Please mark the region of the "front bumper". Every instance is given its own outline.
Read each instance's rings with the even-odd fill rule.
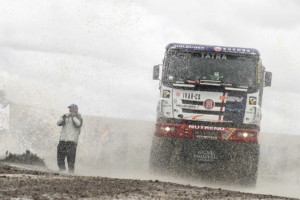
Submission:
[[[231,141],[251,143],[258,144],[258,137],[259,131],[256,129],[251,129],[224,127],[205,126],[199,125],[179,124],[159,122],[156,125],[156,129],[155,136],[161,136],[179,138],[188,138],[198,140],[222,141],[226,142]]]

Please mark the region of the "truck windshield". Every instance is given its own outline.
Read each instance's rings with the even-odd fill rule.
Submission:
[[[220,53],[213,52],[187,53],[178,52],[175,52],[167,54],[166,59],[164,72],[163,77],[163,81],[170,83],[186,83],[189,81],[199,81],[218,82],[230,85],[236,87],[253,88],[256,84],[256,78],[257,58],[252,57],[248,57],[241,55],[235,55]]]

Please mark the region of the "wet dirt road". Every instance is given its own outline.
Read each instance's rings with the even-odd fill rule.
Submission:
[[[48,172],[37,170],[28,169],[0,163],[0,199],[292,199],[270,195],[266,195],[245,193],[220,189],[214,189],[206,187],[197,187],[189,185],[184,185],[167,182],[162,182],[155,180],[144,180],[122,179],[100,177],[84,176],[79,176],[55,173],[56,172]]]

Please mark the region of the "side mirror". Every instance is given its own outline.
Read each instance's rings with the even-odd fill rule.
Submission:
[[[153,68],[153,80],[159,80],[159,76],[160,66],[159,65],[155,65]]]
[[[265,81],[264,86],[266,87],[270,87],[272,82],[272,72],[267,72],[266,70],[265,75]]]

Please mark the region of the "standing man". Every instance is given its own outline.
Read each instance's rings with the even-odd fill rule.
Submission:
[[[83,121],[80,114],[78,112],[78,106],[75,104],[71,104],[72,105],[68,106],[69,109],[69,113],[65,114],[61,117],[57,123],[58,126],[62,126],[61,134],[60,135],[60,140],[57,149],[57,161],[59,169],[62,171],[66,170],[65,163],[65,158],[67,158],[68,165],[68,169],[70,173],[73,173],[74,171],[76,155],[76,149],[79,136]]]

